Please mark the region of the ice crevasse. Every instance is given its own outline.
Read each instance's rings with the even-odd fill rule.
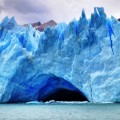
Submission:
[[[113,17],[109,18],[106,15],[103,8],[94,8],[94,13],[91,14],[91,18],[87,19],[83,9],[82,14],[79,20],[75,20],[75,19],[68,24],[64,23],[61,23],[54,27],[45,29],[43,33],[36,30],[30,25],[27,27],[21,26],[17,24],[14,18],[10,19],[6,16],[0,24],[0,103],[15,102],[27,102],[36,100],[40,101],[56,90],[60,88],[79,91],[85,97],[91,102],[120,102],[120,24],[118,20]]]

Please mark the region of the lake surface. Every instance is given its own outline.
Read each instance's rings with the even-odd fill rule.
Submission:
[[[85,104],[77,103],[74,104],[70,103],[61,103],[63,104],[55,103],[47,104],[1,104],[0,107],[0,120],[120,120],[120,104],[111,104],[113,103],[107,104],[97,104],[83,103]]]

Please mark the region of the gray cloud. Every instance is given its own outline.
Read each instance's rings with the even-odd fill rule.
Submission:
[[[16,11],[23,14],[39,13],[44,13],[49,11],[49,10],[44,3],[38,0],[3,0],[3,4],[2,8],[4,11],[15,12]]]
[[[90,17],[91,12],[93,12],[94,5],[96,7],[104,7],[106,12],[108,16],[112,15],[119,19],[120,15],[120,12],[119,14],[120,8],[120,1],[118,0],[80,0],[0,0],[0,16],[2,17],[6,16],[6,15],[10,17],[15,16],[16,20],[21,24],[25,23],[29,23],[38,21],[45,22],[51,19],[53,19],[57,22],[61,22],[63,21],[68,22],[72,20],[75,16],[78,19],[80,17],[82,9],[84,8],[88,17]]]

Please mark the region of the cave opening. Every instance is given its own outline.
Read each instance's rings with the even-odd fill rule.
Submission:
[[[88,99],[80,92],[76,90],[77,91],[69,90],[64,88],[60,88],[58,89],[53,92],[52,92],[47,96],[42,99],[43,102],[54,100],[55,101],[69,101],[67,102],[74,101],[80,101],[80,102],[84,101],[88,101]]]
[[[89,101],[86,96],[83,92],[79,87],[78,85],[74,84],[74,81],[65,80],[64,78],[58,77],[52,74],[43,74],[36,77],[32,80],[31,84],[23,84],[24,82],[20,83],[19,82],[19,87],[17,82],[17,89],[14,83],[13,85],[12,81],[10,85],[11,86],[13,87],[12,91],[10,91],[10,95],[8,97],[7,95],[9,94],[3,94],[1,99],[4,103],[4,101],[8,103],[24,103],[32,101],[41,101],[45,102],[53,100],[56,101],[70,101],[68,102],[75,101]],[[8,89],[5,93],[9,91]],[[29,83],[28,80],[27,82]]]
[[[81,101],[79,102],[85,101],[89,101],[82,91],[78,88],[71,82],[67,80],[63,79],[65,78],[58,77],[54,75],[48,75],[47,80],[46,78],[46,82],[44,82],[44,84],[39,90],[38,94],[37,101],[40,101],[45,102],[53,100],[56,101],[69,101],[67,102],[76,101]]]

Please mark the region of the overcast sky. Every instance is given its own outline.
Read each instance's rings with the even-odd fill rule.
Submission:
[[[80,17],[82,9],[84,8],[86,12],[88,18],[90,17],[90,13],[94,11],[93,10],[94,6],[99,7],[104,7],[107,14],[109,16],[113,15],[114,16],[117,18],[120,18],[120,0],[0,0],[0,21],[6,16],[12,17],[13,15],[19,24],[30,23],[34,22],[41,21],[42,23],[52,19],[56,21],[57,22],[61,22],[63,21],[68,22],[72,20],[73,18],[77,18],[78,19]]]

